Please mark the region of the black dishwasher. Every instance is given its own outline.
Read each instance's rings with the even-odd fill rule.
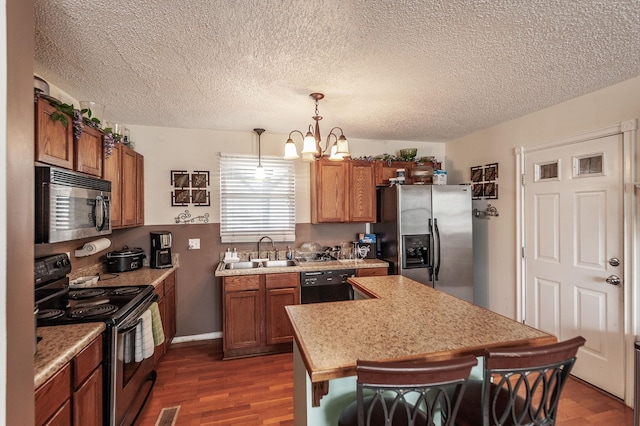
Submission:
[[[353,300],[354,296],[353,290],[351,286],[347,281],[348,278],[356,275],[356,269],[339,269],[335,270],[328,270],[308,272],[301,272],[301,304],[328,302],[348,300]]]

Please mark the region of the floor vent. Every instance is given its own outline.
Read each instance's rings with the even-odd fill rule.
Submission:
[[[170,407],[162,409],[154,426],[175,426],[180,406],[176,406],[174,407]]]

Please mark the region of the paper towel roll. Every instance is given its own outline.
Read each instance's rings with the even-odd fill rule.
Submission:
[[[106,238],[102,238],[91,242],[87,243],[80,249],[75,251],[75,257],[82,257],[91,255],[106,249],[111,246],[111,241]]]

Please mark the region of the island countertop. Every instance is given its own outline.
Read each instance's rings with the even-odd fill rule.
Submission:
[[[557,340],[554,336],[424,285],[403,276],[393,276],[349,278],[355,290],[367,295],[370,299],[337,302],[286,306],[286,310],[292,326],[294,337],[312,383],[355,375],[355,368],[357,359],[380,360],[443,359],[462,354],[482,355],[484,349],[507,346],[530,346],[552,343]]]

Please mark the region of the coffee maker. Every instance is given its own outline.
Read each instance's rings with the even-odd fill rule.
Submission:
[[[150,232],[151,244],[151,267],[157,269],[168,268],[172,267],[172,258],[171,253],[172,237],[171,232],[165,231]]]

